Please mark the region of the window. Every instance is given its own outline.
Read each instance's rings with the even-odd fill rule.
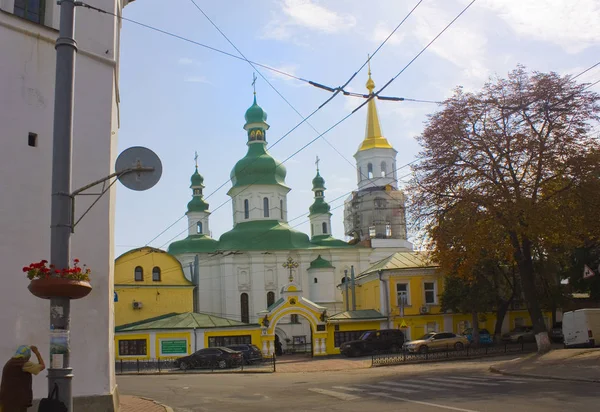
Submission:
[[[14,5],[14,14],[18,16],[26,19],[35,23],[44,24],[45,0],[15,0]]]
[[[208,338],[208,347],[222,347],[231,345],[246,344],[251,344],[251,335],[241,335],[237,336],[216,336]]]
[[[193,194],[196,195],[200,195],[202,194],[202,190],[199,188],[194,188],[193,190]]]
[[[435,332],[437,331],[437,323],[435,322],[428,322],[426,326],[426,333]]]
[[[264,217],[269,217],[269,200],[266,196],[263,200]]]
[[[375,238],[376,236],[376,230],[374,226],[370,226],[369,229],[369,237],[371,238]]]
[[[349,341],[358,340],[365,331],[334,331],[334,345],[336,348],[339,347],[344,343]]]
[[[424,283],[425,304],[435,304],[436,302],[436,293],[435,282],[424,282]]]
[[[387,167],[385,162],[382,162],[381,165],[381,177],[386,177],[387,175]]]
[[[315,277],[314,279],[314,283],[317,284],[318,282],[318,278]]]
[[[203,233],[202,226],[202,222],[198,221],[196,227],[197,225],[197,234],[201,234]]]
[[[134,340],[119,340],[119,346],[118,348],[119,356],[147,356],[147,343],[146,339],[136,339]]]
[[[248,294],[246,293],[242,293],[240,297],[241,315],[241,321],[245,323],[249,323],[249,303]]]
[[[315,196],[318,197],[323,197],[323,192],[324,191],[318,190],[316,191],[315,192]]]
[[[284,218],[284,213],[283,200],[280,200],[280,219],[283,220]]]
[[[244,218],[247,219],[249,218],[249,203],[248,199],[245,199],[244,202]]]
[[[399,307],[401,307],[402,302],[403,303],[405,307],[410,305],[409,294],[409,284],[405,283],[398,283],[397,285],[396,283],[397,298],[397,302]]]
[[[275,300],[275,293],[271,291],[267,293],[267,307],[269,307],[274,304]]]
[[[33,133],[29,133],[28,136],[28,145],[31,147],[37,147],[37,134]]]
[[[392,236],[391,224],[387,223],[385,229],[386,233],[386,237],[388,237],[388,238]]]
[[[161,271],[159,267],[154,267],[152,271],[152,277],[153,281],[161,281]]]
[[[322,230],[323,234],[327,234],[327,224],[328,223],[324,222],[322,224]]]
[[[298,324],[300,323],[299,319],[299,315],[297,314],[293,314],[289,317],[291,318],[291,323],[294,324]]]
[[[368,169],[368,176],[366,176],[370,179],[374,178],[373,177],[373,167],[371,163],[370,163],[367,165]]]
[[[141,266],[137,266],[134,271],[134,280],[137,281],[143,281],[143,269]]]

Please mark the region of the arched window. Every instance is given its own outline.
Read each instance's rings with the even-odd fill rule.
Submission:
[[[244,202],[244,217],[245,219],[249,219],[249,203],[248,199],[245,199]]]
[[[152,277],[153,281],[161,281],[161,271],[159,267],[154,267],[152,271]]]
[[[141,266],[137,266],[134,271],[134,277],[135,281],[143,281],[143,269]]]
[[[264,217],[269,217],[269,200],[266,196],[264,199],[263,197],[263,205],[264,213]]]
[[[241,319],[241,321],[245,323],[249,323],[249,303],[248,294],[246,293],[242,293],[240,297]]]
[[[271,291],[267,293],[267,308],[274,304],[275,302],[275,293]]]
[[[315,284],[318,283],[318,280],[315,276],[314,281]]]
[[[381,177],[386,177],[387,175],[387,167],[385,162],[382,162],[381,165]]]
[[[283,220],[284,220],[284,214],[283,201],[284,200],[280,199],[280,219]]]
[[[324,222],[322,224],[322,230],[323,234],[327,234],[328,233],[327,230],[327,224],[328,223]]]
[[[370,163],[369,162],[367,166],[368,168],[368,176],[366,176],[370,179],[374,178],[373,177],[373,165]]]
[[[196,227],[197,225],[197,234],[202,234],[203,232],[202,222],[200,221],[198,221]]]

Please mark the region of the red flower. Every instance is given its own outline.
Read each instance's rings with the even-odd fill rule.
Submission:
[[[29,267],[23,267],[23,272],[27,272],[31,269]]]
[[[76,258],[73,260],[75,264],[76,264],[80,262],[79,259]]]

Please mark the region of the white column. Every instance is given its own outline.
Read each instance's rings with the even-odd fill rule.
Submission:
[[[326,354],[326,338],[322,338],[321,341],[321,352],[322,354]]]
[[[269,344],[268,349],[268,354],[271,358],[274,354],[274,341],[269,340],[268,343]]]
[[[264,356],[268,356],[269,355],[267,343],[267,342],[268,341],[263,339],[262,346],[262,352]]]

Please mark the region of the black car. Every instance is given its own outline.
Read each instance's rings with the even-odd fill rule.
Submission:
[[[258,347],[254,345],[250,344],[239,344],[235,345],[230,345],[226,347],[228,348],[242,353],[244,360],[246,364],[250,364],[262,360],[262,353]]]
[[[224,369],[228,367],[234,367],[242,364],[243,360],[243,356],[242,353],[225,347],[215,347],[211,348],[205,348],[185,357],[179,358],[174,361],[176,367],[182,370],[186,370],[196,368],[213,368]]]
[[[376,330],[364,332],[358,340],[346,342],[341,345],[340,350],[343,355],[350,357],[359,356],[375,352],[400,352],[405,340],[403,332],[395,329],[387,329],[385,330]]]
[[[554,326],[550,331],[549,336],[552,341],[556,343],[561,343],[565,340],[564,339],[562,328],[562,322],[557,322]]]

